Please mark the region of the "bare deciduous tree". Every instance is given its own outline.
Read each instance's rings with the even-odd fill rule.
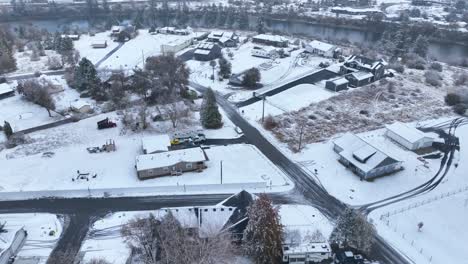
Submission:
[[[47,110],[50,117],[52,116],[50,111],[55,109],[55,103],[49,91],[53,88],[53,84],[48,81],[44,81],[40,83],[36,80],[28,80],[23,83],[18,90],[18,92],[22,93],[27,100],[45,108]]]

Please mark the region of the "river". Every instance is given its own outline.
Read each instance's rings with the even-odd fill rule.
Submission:
[[[278,32],[282,32],[286,34],[298,34],[313,38],[339,40],[346,39],[352,43],[362,43],[370,46],[377,44],[381,37],[381,33],[371,32],[363,30],[313,24],[297,21],[291,21],[271,20],[268,24],[271,29]],[[447,43],[431,42],[428,51],[428,56],[439,61],[450,63],[459,62],[463,59],[468,58],[468,46]],[[48,31],[53,32],[62,29],[65,25],[69,28],[78,28],[84,30],[89,29],[89,23],[85,20],[79,20],[60,19],[56,20],[43,20],[23,22],[0,23],[1,24],[9,24],[14,27],[23,24],[33,24],[38,27],[47,29]]]

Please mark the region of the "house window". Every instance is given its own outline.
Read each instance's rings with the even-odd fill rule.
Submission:
[[[186,168],[188,169],[192,169],[193,168],[193,164],[192,163],[188,163],[187,165],[186,163]]]
[[[163,169],[166,173],[167,171],[168,173],[169,169],[168,167],[164,167]]]

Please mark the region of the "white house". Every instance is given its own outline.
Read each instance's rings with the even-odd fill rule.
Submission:
[[[366,180],[371,179],[389,174],[399,170],[403,169],[402,164],[403,162],[393,158],[356,135],[349,133],[346,134],[334,141],[334,150],[339,156],[339,162],[351,170],[361,178]]]
[[[434,138],[426,134],[414,127],[406,125],[400,122],[396,122],[386,126],[386,131],[385,135],[392,140],[396,142],[406,148],[410,150],[415,150],[428,147],[431,147],[433,142],[434,142]]]
[[[171,145],[170,141],[171,141],[170,137],[166,134],[162,134],[164,135],[159,135],[146,137],[142,138],[142,145],[143,153],[146,154],[150,154],[164,152],[168,151]]]
[[[71,110],[72,110],[79,113],[87,113],[91,112],[92,108],[91,104],[85,101],[79,99],[70,103],[70,106]]]
[[[14,96],[14,91],[10,86],[10,85],[6,83],[2,83],[1,85],[0,83],[0,99],[2,99],[10,96]]]
[[[315,54],[326,57],[333,57],[336,47],[333,45],[319,41],[315,40],[305,45],[305,47],[306,51],[310,53]]]
[[[188,47],[192,44],[192,39],[190,38],[186,39],[177,39],[167,43],[161,45],[161,52],[164,54],[168,54],[172,53],[173,54],[178,52]]]
[[[275,48],[267,46],[262,47],[256,46],[254,46],[251,51],[251,55],[257,57],[265,58],[269,59],[273,59],[278,57],[279,56],[278,52]]]
[[[283,263],[297,264],[320,263],[325,260],[328,260],[332,258],[332,253],[330,245],[327,243],[304,243],[306,244],[292,245],[283,245]]]

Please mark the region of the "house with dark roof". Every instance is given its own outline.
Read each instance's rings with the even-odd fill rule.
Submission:
[[[390,174],[403,169],[403,162],[386,154],[381,150],[367,142],[358,136],[351,133],[347,133],[333,142],[334,146],[333,147],[334,151],[339,155],[339,162],[341,163],[352,171],[362,179],[369,180],[378,177]]]
[[[218,45],[213,43],[203,42],[199,44],[194,52],[194,58],[195,60],[204,61],[208,61],[216,59],[220,57],[221,55],[221,47]]]
[[[236,47],[239,41],[239,36],[233,32],[219,32],[215,31],[217,32],[211,32],[207,37],[207,41],[210,42],[216,43],[224,47]]]
[[[340,69],[340,73],[346,76],[346,77],[350,82],[350,86],[356,87],[368,84],[376,81],[382,79],[385,75],[387,63],[384,59],[375,60],[362,56],[356,55],[352,55],[346,59]]]

